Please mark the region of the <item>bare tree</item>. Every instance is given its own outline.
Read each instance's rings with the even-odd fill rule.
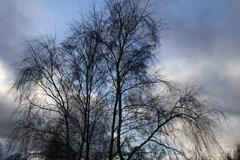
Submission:
[[[106,85],[102,60],[103,58],[99,47],[99,43],[94,36],[93,27],[97,27],[86,23],[75,24],[72,29],[72,35],[67,38],[63,43],[57,44],[55,37],[48,37],[47,40],[39,40],[29,43],[26,58],[22,61],[17,73],[18,77],[13,88],[17,91],[20,104],[20,108],[18,108],[17,113],[23,112],[22,116],[13,133],[13,139],[18,140],[27,151],[31,148],[31,152],[40,150],[50,143],[52,143],[52,138],[57,136],[64,141],[64,156],[66,160],[79,158],[90,159],[90,153],[93,154],[105,149],[103,146],[105,142],[104,138],[105,130],[104,121],[105,111],[106,105],[105,101],[107,93],[105,87]],[[39,143],[35,147],[35,141],[40,141],[45,144]],[[40,152],[39,155],[44,154]]]
[[[158,149],[170,155],[180,155],[186,158],[186,156],[182,150],[176,147],[174,141],[166,140],[166,137],[174,138],[174,136],[168,136],[174,134],[174,128],[178,125],[187,128],[182,128],[189,136],[192,135],[191,140],[192,144],[196,144],[195,147],[196,153],[200,153],[204,147],[209,152],[207,143],[210,141],[216,144],[216,140],[213,131],[215,126],[214,121],[211,117],[217,113],[217,111],[209,109],[205,105],[198,97],[198,91],[191,87],[183,90],[183,91],[169,82],[162,79],[156,75],[150,73],[151,66],[153,63],[154,51],[155,47],[159,45],[159,32],[162,26],[156,23],[151,14],[150,9],[150,1],[120,0],[108,0],[106,3],[106,9],[105,28],[104,32],[98,33],[103,44],[104,57],[107,65],[110,80],[111,78],[112,100],[110,106],[112,110],[111,137],[109,144],[109,159],[118,158],[122,160],[127,159],[131,159],[142,150],[149,150],[149,156],[153,154],[151,148],[158,146]],[[154,88],[165,88],[159,93],[154,92]]]
[[[107,0],[105,10],[101,12],[94,10],[87,19],[73,24],[70,29],[71,33],[63,42],[57,43],[55,37],[50,37],[46,40],[34,41],[28,45],[26,57],[21,63],[18,69],[17,78],[13,87],[20,103],[17,113],[21,115],[13,133],[12,138],[22,152],[32,157],[37,156],[46,159],[63,159],[67,160],[82,159],[106,159],[111,160],[115,159],[126,160],[181,158],[189,159],[192,155],[196,159],[200,159],[203,153],[211,156],[213,151],[219,147],[215,137],[216,121],[220,112],[213,109],[202,99],[199,88],[191,84],[184,87],[176,83],[164,79],[153,70],[154,60],[157,56],[154,50],[160,45],[159,38],[163,26],[155,21],[151,13],[151,6],[150,1],[146,0],[139,1],[135,0]],[[189,155],[191,150],[195,154]],[[55,152],[61,152],[58,154],[51,154]]]
[[[20,117],[19,122],[13,133],[13,138],[19,140],[26,151],[39,151],[42,144],[41,142],[46,142],[49,135],[55,134],[55,127],[60,126],[57,124],[62,123],[61,132],[56,133],[64,139],[65,157],[70,157],[71,151],[70,122],[70,114],[73,110],[71,103],[71,88],[67,74],[64,69],[65,62],[61,59],[59,47],[57,44],[55,37],[49,37],[45,40],[30,42],[26,52],[26,58],[23,60],[18,69],[18,75],[14,87],[18,93],[18,99],[20,103],[18,110],[19,113],[22,112],[22,116]]]
[[[100,45],[100,41],[96,37],[96,32],[101,32],[101,22],[95,14],[90,15],[95,18],[95,22],[90,20],[79,23],[74,23],[71,28],[72,34],[63,44],[64,47],[63,52],[66,59],[69,63],[68,64],[70,67],[70,71],[73,76],[73,82],[74,86],[73,89],[77,112],[80,114],[76,114],[74,118],[80,128],[78,126],[76,132],[80,132],[82,139],[81,140],[80,154],[79,158],[83,156],[86,160],[90,159],[90,152],[93,157],[94,153],[100,152],[100,148],[97,146],[105,145],[104,139],[105,129],[104,120],[103,116],[107,115],[103,112],[107,109],[106,98],[109,92],[105,89],[106,87],[106,71],[104,68],[102,51]],[[82,114],[82,118],[78,116]],[[102,150],[106,147],[101,147]],[[93,147],[93,143],[95,144]]]
[[[104,56],[109,72],[109,76],[111,80],[113,95],[112,94],[113,100],[112,107],[113,111],[112,115],[111,136],[109,147],[109,159],[113,159],[116,154],[114,150],[116,140],[116,147],[117,153],[120,159],[125,159],[122,150],[122,132],[123,117],[128,113],[125,113],[123,105],[126,98],[131,90],[157,82],[157,79],[151,78],[147,75],[148,64],[153,56],[152,51],[158,40],[156,30],[157,32],[156,24],[152,20],[148,11],[148,2],[144,3],[139,3],[136,1],[107,1],[107,15],[105,31],[101,36],[101,40],[104,46],[105,58]]]

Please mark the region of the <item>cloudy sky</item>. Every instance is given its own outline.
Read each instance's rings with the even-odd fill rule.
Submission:
[[[205,88],[210,101],[225,113],[227,118],[227,122],[222,124],[222,142],[225,148],[229,148],[240,139],[240,38],[240,0],[156,0],[157,4],[154,8],[156,16],[162,19],[167,24],[168,29],[163,32],[161,38],[162,46],[158,49],[161,53],[159,65],[162,69],[162,73],[171,79],[186,83],[189,79],[195,81]],[[13,98],[8,92],[9,88],[14,77],[14,68],[17,61],[21,58],[22,48],[26,40],[45,34],[52,34],[56,33],[59,38],[64,37],[67,33],[67,28],[69,23],[87,12],[92,5],[92,1],[88,0],[0,0],[0,93],[0,138],[5,139],[10,124],[9,115],[14,107]],[[94,0],[98,7],[102,5],[102,0]]]

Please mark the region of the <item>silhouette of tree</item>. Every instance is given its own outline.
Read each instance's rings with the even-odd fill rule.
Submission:
[[[56,39],[51,37],[43,41],[35,41],[29,45],[26,57],[18,68],[18,77],[14,86],[19,95],[20,108],[18,109],[18,113],[23,113],[21,118],[16,126],[12,136],[20,144],[22,149],[26,151],[30,149],[32,155],[38,155],[33,150],[37,151],[42,150],[46,143],[53,143],[50,137],[57,136],[64,140],[63,146],[65,159],[76,159],[70,154],[73,152],[79,152],[79,157],[84,157],[88,159],[90,151],[91,139],[97,140],[98,134],[102,134],[99,127],[104,128],[99,119],[103,115],[104,101],[105,93],[100,91],[104,79],[100,72],[98,73],[100,63],[95,51],[92,47],[93,43],[91,39],[88,39],[87,35],[81,35],[80,38],[86,38],[77,44],[78,47],[84,47],[78,50],[80,48],[67,48],[71,45],[75,45],[75,41],[78,37],[72,37],[65,42],[61,47],[56,45]],[[83,151],[87,153],[83,156]],[[97,134],[95,130],[99,131]]]
[[[192,85],[182,85],[163,79],[154,69],[154,60],[157,56],[154,50],[160,45],[159,36],[162,26],[155,21],[151,13],[150,1],[146,0],[139,1],[135,0],[106,0],[105,10],[101,12],[94,10],[87,19],[80,22],[75,22],[70,29],[72,33],[60,43],[53,37],[32,41],[28,44],[25,57],[18,66],[17,75],[13,89],[16,93],[19,103],[17,111],[19,118],[12,133],[12,142],[24,156],[47,159],[72,160],[116,159],[125,160],[180,158],[188,159],[191,150],[195,159],[200,159],[204,153],[210,156],[219,146],[215,137],[216,122],[220,112],[210,108],[201,96],[199,87]]]
[[[95,37],[94,31],[98,31],[101,30],[101,22],[94,23],[88,20],[81,23],[77,23],[72,26],[72,35],[65,40],[63,44],[63,50],[65,57],[69,63],[73,77],[73,81],[74,87],[73,86],[74,97],[78,114],[76,114],[74,119],[77,124],[76,127],[76,132],[78,132],[81,138],[81,144],[79,152],[80,157],[84,157],[86,160],[90,159],[90,153],[92,156],[96,153],[99,152],[105,148],[100,146],[105,145],[104,138],[105,130],[104,119],[106,107],[107,105],[105,101],[108,93],[105,88],[106,86],[106,72],[103,65],[103,55],[101,50],[99,41]],[[79,115],[83,116],[80,119]]]
[[[195,152],[199,157],[203,150],[210,153],[212,148],[205,143],[213,143],[212,147],[217,147],[213,132],[215,124],[213,119],[217,111],[209,109],[203,102],[199,95],[199,91],[196,87],[191,86],[181,89],[168,81],[162,79],[158,76],[149,72],[153,64],[154,52],[155,47],[159,45],[159,32],[162,28],[154,20],[149,9],[150,5],[150,1],[120,0],[107,0],[106,10],[105,29],[100,32],[96,30],[95,37],[99,39],[103,45],[104,58],[106,62],[108,70],[108,75],[111,82],[111,96],[113,100],[109,107],[112,111],[111,131],[111,135],[108,158],[110,159],[118,158],[122,160],[126,159],[130,159],[141,150],[149,150],[149,148],[156,148],[160,151],[165,152],[169,155],[180,155],[185,157],[184,151],[174,146],[177,143],[171,140],[177,135],[172,131],[179,125],[183,127],[182,129],[189,138],[189,142],[194,145]],[[162,92],[158,93],[154,92],[154,88],[162,88]],[[145,152],[146,157],[151,157],[152,152]],[[94,22],[98,22],[97,18]]]
[[[46,146],[43,151],[43,154],[46,160],[59,160],[63,159],[65,150],[64,149],[64,143],[62,139],[60,137],[56,136],[52,136]]]
[[[41,41],[32,41],[26,51],[26,57],[19,67],[18,77],[14,86],[19,93],[18,99],[21,104],[19,107],[18,111],[23,113],[13,133],[13,137],[20,142],[21,146],[20,148],[26,152],[30,150],[38,150],[43,146],[46,141],[46,137],[56,133],[52,130],[57,126],[58,122],[62,124],[61,128],[62,130],[61,136],[63,137],[65,142],[64,145],[66,152],[66,157],[69,157],[70,149],[70,112],[72,111],[70,96],[69,94],[70,90],[63,68],[62,61],[59,56],[60,52],[55,38],[48,38],[47,40]],[[34,154],[32,152],[28,154]]]

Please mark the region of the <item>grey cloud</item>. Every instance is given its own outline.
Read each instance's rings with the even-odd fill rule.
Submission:
[[[19,59],[21,55],[23,47],[25,42],[24,41],[29,39],[34,36],[37,36],[41,24],[37,24],[38,21],[41,22],[38,18],[40,18],[43,12],[41,9],[40,1],[24,0],[25,1],[19,0],[0,0],[0,61],[0,120],[0,139],[5,139],[8,137],[10,130],[14,123],[13,119],[10,116],[13,109],[15,105],[14,104],[9,96],[11,97],[11,94],[5,93],[7,89],[9,84],[9,80],[13,78],[13,72],[16,63]]]
[[[178,68],[178,61],[184,57],[185,63],[179,70],[176,79],[184,77],[191,77],[184,71],[191,69],[204,87],[206,87],[209,97],[214,100],[229,117],[240,120],[240,73],[233,76],[229,73],[240,66],[240,18],[240,0],[163,0],[159,3],[161,5],[159,13],[164,22],[169,26],[169,30],[166,30],[162,36],[162,55],[165,59],[170,57],[175,59],[174,67]],[[39,10],[37,1],[27,0],[23,1],[19,0],[0,0],[0,52],[0,61],[11,67],[15,63],[25,39],[27,39],[32,36],[32,32],[36,31],[36,22],[40,26],[40,20],[39,23],[36,15]],[[5,130],[11,122],[6,117],[0,119],[0,137],[6,135]],[[13,105],[5,101],[4,98],[0,97],[0,117],[8,112],[6,109]],[[230,68],[228,67],[232,62],[233,64]]]
[[[185,70],[197,65],[201,68],[195,75],[200,78],[204,86],[205,86],[222,101],[224,98],[224,110],[240,115],[240,83],[240,69],[235,72],[238,72],[234,78],[230,72],[233,72],[240,66],[238,62],[240,62],[240,23],[239,19],[240,15],[240,1],[234,0],[204,0],[200,1],[196,0],[189,1],[189,0],[172,0],[168,1],[163,1],[162,4],[165,5],[162,12],[163,18],[169,26],[171,28],[167,31],[167,36],[163,38],[162,43],[163,42],[162,50],[166,57],[174,57],[178,59],[182,58],[186,59]],[[235,63],[229,68],[230,63]]]
[[[1,61],[8,62],[12,62],[14,57],[16,57],[17,52],[19,52],[19,42],[22,37],[23,39],[24,32],[26,32],[29,27],[28,28],[29,22],[29,21],[26,16],[20,11],[24,8],[19,7],[18,4],[13,1],[8,1],[2,0],[4,1],[0,1],[0,22],[1,20],[0,31],[1,36],[0,43],[0,55]]]
[[[0,43],[0,59],[1,69],[0,76],[4,76],[2,74],[8,78],[6,80],[1,78],[1,83],[5,83],[0,87],[4,87],[10,83],[4,82],[9,79],[12,74],[12,70],[17,60],[20,56],[21,51],[24,40],[26,38],[30,35],[32,26],[31,25],[31,17],[30,13],[33,13],[31,6],[35,4],[27,0],[28,4],[18,0],[1,0],[0,3],[0,36],[1,34]],[[6,96],[1,93],[0,96],[0,136],[3,136],[4,132],[8,126],[9,122],[10,122],[8,118],[9,114],[9,108],[13,108],[10,103],[6,100]]]
[[[192,55],[197,56],[216,54],[222,54],[220,53],[216,53],[215,49],[220,47],[225,44],[234,45],[239,48],[237,43],[240,39],[240,23],[239,19],[240,15],[240,2],[235,0],[200,0],[202,1],[194,0],[191,1],[187,0],[178,1],[180,0],[172,0],[168,1],[162,1],[163,8],[161,12],[164,20],[169,25],[170,30],[166,32],[170,32],[172,40],[171,41],[172,45],[179,47],[184,51],[180,54],[187,54],[188,57]]]
[[[228,114],[236,116],[240,116],[240,87],[239,83],[240,77],[238,79],[234,79],[230,77],[226,74],[218,71],[217,70],[206,67],[205,67],[203,71],[199,73],[198,74],[202,80],[203,85],[207,88],[209,95],[210,96],[214,99],[215,103],[217,103],[221,110]],[[219,68],[221,67],[220,65]]]
[[[161,12],[162,18],[166,22],[170,29],[163,34],[162,44],[162,53],[164,58],[170,58],[176,62],[172,64],[175,68],[179,68],[180,59],[184,59],[184,65],[180,67],[179,72],[175,76],[175,80],[186,76],[185,80],[191,77],[185,73],[192,73],[206,89],[208,93],[208,97],[223,111],[230,120],[229,125],[236,125],[229,128],[240,128],[240,124],[232,123],[232,119],[240,121],[240,41],[240,1],[236,0],[166,0],[160,3],[163,5]],[[237,140],[240,140],[240,136],[234,136],[231,138],[232,134],[228,133],[228,138]],[[236,129],[231,131],[237,133]]]
[[[1,0],[0,3],[0,36],[1,34],[0,43],[0,58],[1,62],[4,62],[8,67],[14,64],[19,56],[21,52],[21,50],[25,40],[29,39],[32,36],[38,31],[38,26],[41,26],[39,25],[40,24],[36,25],[38,19],[41,23],[40,18],[43,11],[41,11],[41,4],[36,1],[27,0],[23,1],[19,0]]]
[[[12,110],[14,106],[14,103],[13,103],[8,100],[5,99],[9,99],[5,97],[7,96],[1,96],[0,99],[0,138],[6,138],[8,137],[12,127],[13,127],[14,123],[14,121],[12,117]]]

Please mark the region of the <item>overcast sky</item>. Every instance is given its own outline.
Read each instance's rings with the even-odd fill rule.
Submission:
[[[225,113],[227,118],[227,123],[223,125],[223,131],[222,138],[225,147],[229,147],[240,139],[240,39],[240,0],[155,0],[158,4],[154,7],[156,16],[162,19],[167,25],[169,29],[165,30],[162,34],[161,45],[158,50],[161,53],[159,65],[162,69],[162,73],[171,79],[186,82],[190,79],[196,81],[205,88],[210,101]],[[0,137],[4,138],[10,122],[8,117],[14,105],[12,102],[12,96],[7,93],[13,78],[14,68],[16,63],[20,58],[24,41],[45,34],[51,34],[56,33],[59,38],[64,37],[67,33],[68,24],[73,20],[78,18],[80,14],[85,14],[91,7],[93,1],[87,0],[0,0],[0,93]],[[102,5],[102,0],[94,0],[98,7]]]

